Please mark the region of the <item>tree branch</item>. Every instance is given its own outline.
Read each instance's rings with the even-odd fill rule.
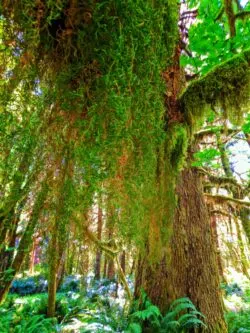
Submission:
[[[215,195],[207,193],[204,193],[204,195],[208,198],[218,202],[232,202],[236,204],[241,206],[250,207],[250,201],[247,201],[233,198],[228,196],[220,195]]]
[[[99,240],[94,233],[90,231],[86,225],[83,226],[83,227],[86,234],[89,239],[97,246],[102,250],[106,252],[115,262],[117,266],[117,269],[118,275],[127,293],[130,302],[133,298],[127,282],[126,279],[125,275],[122,269],[118,258],[118,253],[119,255],[120,251],[117,247],[118,246],[112,246],[114,247],[107,246],[107,244]]]

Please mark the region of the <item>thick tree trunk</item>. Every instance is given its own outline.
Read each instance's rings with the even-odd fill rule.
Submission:
[[[220,284],[218,266],[215,243],[212,234],[208,212],[203,196],[202,185],[201,179],[195,169],[190,168],[183,171],[181,175],[181,179],[177,187],[177,192],[179,200],[174,225],[172,244],[172,254],[170,268],[172,284],[174,287],[174,295],[176,299],[183,296],[188,296],[196,306],[206,317],[206,323],[209,329],[205,332],[218,333],[228,332],[226,326],[223,316],[223,308],[222,297],[219,285]]]
[[[196,171],[192,169],[185,169],[181,175],[181,179],[177,187],[178,201],[178,206],[173,224],[173,232],[171,244],[171,250],[169,254],[166,247],[161,248],[162,260],[156,264],[149,264],[147,254],[140,258],[137,270],[135,292],[135,296],[138,297],[140,287],[144,289],[151,300],[155,304],[165,313],[170,303],[175,299],[181,297],[188,296],[196,306],[206,317],[206,323],[208,327],[206,332],[219,333],[227,332],[226,326],[223,315],[223,310],[222,297],[219,286],[219,274],[215,246],[212,234],[209,217],[206,205],[203,198],[201,181]]]

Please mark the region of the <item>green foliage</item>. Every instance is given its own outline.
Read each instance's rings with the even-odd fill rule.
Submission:
[[[208,166],[213,166],[213,161],[220,156],[220,152],[216,149],[212,148],[206,148],[208,149],[204,149],[195,153],[194,154],[194,160],[192,163],[192,165],[197,167]]]
[[[9,311],[0,309],[0,329],[1,333],[51,333],[56,332],[55,324],[55,320],[46,318],[42,315],[37,315],[27,316],[21,317],[13,311]]]
[[[245,134],[250,134],[250,114],[248,114],[246,119],[245,120],[244,125],[243,123],[242,129]]]
[[[242,310],[238,312],[230,312],[226,313],[226,320],[228,325],[229,333],[250,333],[250,311],[248,310]]]
[[[116,223],[121,235],[128,237],[138,244],[144,243],[148,220],[148,200],[156,201],[157,189],[156,190],[157,149],[164,144],[165,134],[163,130],[165,109],[164,99],[165,85],[161,74],[170,63],[178,36],[178,6],[175,0],[147,1],[141,0],[121,2],[112,0],[79,2],[76,9],[73,1],[67,0],[54,2],[49,0],[36,4],[29,0],[22,2],[4,0],[0,8],[4,22],[2,35],[2,44],[6,47],[11,39],[13,47],[9,45],[13,70],[1,91],[5,96],[4,118],[5,131],[15,132],[12,128],[19,124],[20,136],[15,140],[9,140],[10,148],[15,141],[22,146],[28,140],[26,126],[20,119],[26,115],[26,108],[20,108],[19,112],[12,110],[12,104],[21,99],[27,108],[38,108],[42,111],[35,118],[30,111],[27,123],[33,125],[27,128],[33,133],[33,126],[38,128],[35,136],[37,142],[39,159],[45,170],[52,169],[59,159],[63,161],[66,157],[66,150],[70,150],[70,160],[74,166],[74,170],[71,174],[71,184],[62,188],[66,198],[64,216],[61,220],[63,225],[67,225],[73,212],[89,208],[93,202],[94,192],[106,192],[116,209],[122,209],[119,217],[123,223]],[[58,193],[55,189],[57,182],[53,186],[50,212],[54,213]],[[172,159],[178,153],[182,141],[180,136]],[[18,169],[18,165],[13,167],[6,151],[9,170]],[[126,155],[127,163],[122,167],[120,161]],[[34,151],[30,150],[29,157],[36,159]],[[4,71],[8,70],[10,65],[5,64]],[[13,160],[18,155],[13,150]],[[6,134],[2,146],[6,146]],[[27,170],[31,169],[27,162]],[[20,152],[21,159],[24,152]]]
[[[244,20],[238,19],[236,21],[236,37],[229,39],[229,28],[227,22],[227,18],[223,9],[223,1],[217,0],[212,1],[206,0],[200,1],[194,0],[190,0],[186,2],[190,8],[199,8],[198,12],[197,21],[193,24],[189,30],[189,43],[188,47],[192,52],[192,58],[184,54],[182,56],[182,64],[203,75],[209,71],[220,62],[226,61],[239,52],[248,48],[250,41],[250,24],[249,19]],[[249,10],[250,6],[249,1],[243,10],[245,11]],[[237,13],[236,6],[235,7],[235,13]]]
[[[140,305],[141,309],[135,312],[130,315],[130,323],[126,332],[141,332],[139,326],[147,328],[147,332],[174,332],[187,332],[193,328],[202,327],[207,328],[203,321],[205,317],[198,311],[196,309],[190,299],[186,297],[175,300],[170,306],[168,312],[163,317],[158,307],[152,304],[145,293],[146,292],[142,292],[142,297]]]

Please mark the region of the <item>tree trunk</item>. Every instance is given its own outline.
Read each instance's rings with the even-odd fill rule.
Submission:
[[[177,192],[179,200],[174,225],[172,245],[172,255],[170,268],[172,283],[174,287],[174,295],[176,299],[183,296],[188,296],[196,306],[206,317],[206,324],[209,326],[206,332],[217,333],[227,332],[226,325],[223,316],[223,307],[219,276],[218,265],[214,240],[212,234],[208,212],[203,196],[202,183],[196,169],[186,169],[182,172],[181,179],[177,187]]]
[[[96,253],[95,270],[95,279],[99,280],[101,276],[101,263],[102,251],[99,249],[98,248]],[[97,224],[98,222],[97,229],[97,236],[98,240],[101,240],[102,232],[102,210],[100,206],[98,208],[98,219]]]
[[[126,253],[124,249],[120,257],[120,264],[124,274],[126,275]]]
[[[55,317],[56,294],[57,288],[57,281],[58,259],[58,229],[56,224],[55,227],[53,231],[52,232],[52,236],[50,241],[49,250],[49,268],[48,289],[48,306],[47,313],[48,317]]]
[[[7,294],[14,278],[17,272],[19,271],[27,252],[29,249],[32,241],[32,237],[35,227],[40,215],[45,200],[47,195],[48,188],[46,183],[44,183],[42,188],[36,199],[30,220],[27,226],[21,239],[15,256],[12,263],[7,270],[1,273],[0,278],[0,305],[4,301]]]
[[[210,218],[211,222],[212,234],[214,239],[214,243],[216,247],[217,258],[218,268],[221,280],[224,282],[222,283],[226,283],[226,279],[224,275],[224,269],[221,254],[220,248],[218,235],[217,228],[217,219],[215,214],[212,214]]]
[[[202,184],[198,174],[194,169],[185,169],[181,175],[181,179],[177,187],[178,201],[178,207],[176,210],[170,253],[168,254],[166,248],[162,247],[162,256],[161,261],[156,264],[149,264],[147,254],[140,258],[136,277],[135,296],[137,296],[141,287],[145,290],[150,299],[164,312],[173,300],[180,297],[188,296],[199,310],[206,316],[206,323],[208,327],[206,332],[219,333],[227,332],[226,326],[223,315],[223,310],[222,297],[219,286],[219,274],[214,241],[212,235],[209,217],[206,205],[203,198]],[[204,330],[200,328],[200,333]]]
[[[105,255],[103,269],[103,278],[107,278],[107,270],[108,260],[107,255]]]
[[[114,261],[113,259],[109,259],[108,263],[107,274],[107,278],[110,279],[114,279],[115,277],[115,268]]]

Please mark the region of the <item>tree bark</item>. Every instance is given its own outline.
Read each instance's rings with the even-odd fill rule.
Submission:
[[[96,252],[95,269],[95,279],[99,280],[101,276],[101,263],[102,251],[98,248]],[[97,229],[97,237],[101,242],[102,230],[102,223],[103,225],[102,218],[102,210],[100,206],[98,208],[98,219],[97,224],[98,222]]]
[[[135,296],[138,297],[140,287],[144,289],[151,300],[155,304],[165,313],[169,305],[174,299],[186,296],[190,298],[195,305],[206,317],[206,323],[208,327],[206,332],[219,333],[227,332],[227,328],[224,320],[222,297],[219,285],[219,274],[215,246],[212,234],[208,212],[203,196],[202,184],[198,174],[195,170],[190,168],[183,171],[180,178],[176,191],[178,196],[178,204],[173,225],[173,230],[170,253],[169,254],[166,247],[161,248],[162,257],[161,261],[156,264],[149,264],[146,251],[145,255],[139,259],[137,270],[135,290]],[[203,328],[198,331],[203,333]]]
[[[208,211],[202,194],[203,192],[201,179],[195,169],[186,169],[182,172],[180,181],[177,187],[178,203],[174,225],[172,244],[172,252],[170,269],[172,284],[174,287],[174,295],[176,299],[183,296],[188,296],[199,310],[206,316],[207,332],[216,333],[228,332],[227,330],[223,315],[223,310],[222,295],[220,289],[220,285],[218,265],[216,253],[216,248],[212,233]]]

